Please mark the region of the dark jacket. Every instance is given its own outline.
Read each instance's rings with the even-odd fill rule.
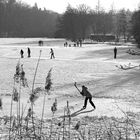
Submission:
[[[115,46],[114,51],[114,53],[117,53],[117,48]]]
[[[91,93],[87,90],[87,87],[83,86],[82,85],[82,90],[81,94],[84,96],[88,97],[92,97]]]

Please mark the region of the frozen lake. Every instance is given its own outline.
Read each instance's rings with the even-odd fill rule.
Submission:
[[[131,111],[138,112],[140,111],[140,107],[139,103],[140,97],[139,93],[140,89],[140,69],[136,68],[129,70],[122,70],[117,68],[116,65],[122,64],[126,64],[130,63],[134,65],[139,65],[140,61],[140,56],[133,56],[125,52],[130,48],[136,48],[133,46],[117,46],[118,52],[117,59],[113,59],[113,50],[114,46],[106,44],[85,44],[81,47],[64,47],[63,45],[65,41],[64,39],[31,38],[30,38],[0,38],[0,91],[1,97],[3,101],[3,111],[0,111],[1,115],[9,113],[11,96],[13,88],[13,77],[15,73],[16,65],[19,59],[24,68],[28,82],[30,88],[22,88],[22,100],[23,106],[28,106],[27,100],[28,101],[31,90],[33,78],[40,50],[42,50],[41,58],[37,74],[35,83],[35,87],[44,87],[45,83],[45,79],[50,68],[52,68],[52,80],[53,84],[51,92],[46,101],[46,108],[44,116],[47,117],[51,116],[51,107],[56,97],[58,101],[58,110],[56,114],[58,116],[62,114],[65,105],[68,100],[70,105],[74,107],[74,110],[77,110],[83,106],[84,99],[77,91],[73,85],[76,81],[79,85],[79,89],[83,84],[86,85],[93,96],[93,100],[97,108],[94,112],[83,114],[91,116],[95,115],[100,116],[104,115],[111,116],[121,117],[124,115],[120,109],[120,108],[125,111]],[[38,117],[41,114],[43,97],[41,94],[39,98],[35,103],[35,113]],[[50,60],[50,48],[54,49],[56,59]],[[27,47],[30,47],[31,51],[31,58],[27,58]],[[24,53],[24,58],[20,60],[20,50],[23,49]],[[38,46],[38,40],[44,40],[44,46]],[[91,109],[90,103],[87,108]]]

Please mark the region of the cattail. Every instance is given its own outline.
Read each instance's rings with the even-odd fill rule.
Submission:
[[[16,83],[19,83],[20,73],[21,69],[20,65],[20,61],[19,60],[16,66],[16,73],[14,75],[14,79]]]
[[[34,103],[39,97],[39,93],[42,92],[42,88],[40,87],[38,87],[34,89],[32,94],[31,94],[29,98],[30,102]]]
[[[29,98],[30,102],[33,103],[40,97],[36,94],[32,93]]]
[[[55,101],[52,106],[51,109],[51,110],[53,114],[54,117],[54,114],[57,110],[57,100],[55,98]],[[50,130],[50,140],[51,140],[52,131],[53,123],[53,117],[52,117]],[[46,94],[45,93],[45,95],[46,95]]]
[[[54,114],[57,110],[57,99],[55,99],[55,101],[52,106],[51,109],[51,110],[53,113]]]
[[[25,77],[25,73],[23,69],[23,63],[21,66],[19,61],[16,66],[16,74],[14,75],[14,79],[16,83],[19,83],[20,80],[23,87],[28,87],[27,79]]]
[[[16,102],[18,102],[19,98],[19,94],[16,88],[13,88],[13,92],[12,99]]]
[[[31,117],[32,113],[32,111],[30,107],[28,110],[27,116],[30,117]]]
[[[52,68],[51,68],[48,73],[47,78],[46,76],[45,89],[47,92],[51,89],[52,84],[51,75]]]
[[[19,60],[16,66],[16,75],[20,75],[20,62]]]
[[[2,99],[0,97],[0,111],[2,108]]]
[[[80,126],[80,121],[78,121],[75,127],[75,130],[78,130]]]
[[[59,128],[62,124],[60,121],[58,124]]]
[[[38,87],[33,90],[34,94],[38,94],[38,93],[42,92],[43,89],[40,87]]]
[[[66,110],[68,115],[70,115],[70,110],[69,105],[69,101],[67,101],[67,109]]]
[[[20,74],[21,76],[20,75],[21,79],[22,81],[25,77],[25,73],[23,69],[23,63],[21,66],[21,72]]]
[[[20,79],[22,83],[23,88],[24,87],[28,87],[27,79],[25,77],[25,73],[23,69],[23,63],[21,66]]]

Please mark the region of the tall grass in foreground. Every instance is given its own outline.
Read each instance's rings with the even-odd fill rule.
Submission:
[[[20,64],[20,60],[19,60],[16,66],[16,73],[14,75],[14,80],[13,89],[13,93],[11,97],[11,102],[10,117],[10,125],[9,134],[9,138],[10,140],[11,125],[11,120],[13,115],[12,114],[13,105],[13,101],[17,103],[17,125],[18,127],[17,132],[20,136],[21,132],[21,126],[20,128],[21,124],[21,120],[22,122],[21,117],[21,105],[20,101],[21,91],[22,86],[24,87],[28,87],[27,78],[26,80],[25,73],[23,67],[23,66],[24,65]]]
[[[122,118],[108,117],[104,116],[100,117],[95,116],[91,117],[75,118],[70,117],[72,121],[69,121],[69,117],[65,111],[63,118],[54,117],[53,113],[52,115],[52,119],[44,119],[42,127],[42,132],[40,135],[40,131],[37,131],[40,124],[40,119],[34,118],[34,120],[35,124],[34,124],[36,131],[36,136],[34,136],[34,132],[32,125],[32,121],[30,118],[28,121],[28,129],[26,126],[26,121],[25,117],[22,121],[22,124],[20,125],[21,131],[20,138],[18,133],[17,132],[18,127],[14,118],[11,129],[10,138],[12,140],[16,139],[31,140],[40,140],[38,139],[45,140],[96,140],[139,140],[140,138],[140,128],[138,124],[140,114],[135,114],[131,112],[127,112],[127,117]],[[8,122],[10,118],[7,118],[6,116],[2,118],[0,120],[1,121],[0,132],[6,135],[0,135],[0,138],[5,140],[8,139],[9,133],[8,135],[7,130],[10,128],[6,127],[9,125]],[[30,112],[31,110],[28,111],[29,119],[32,115],[32,112]]]

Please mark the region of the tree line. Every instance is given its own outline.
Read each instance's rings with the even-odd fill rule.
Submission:
[[[57,25],[58,29],[55,35],[67,38],[67,39],[76,40],[79,38],[84,39],[88,37],[91,33],[96,34],[104,34],[102,35],[110,34],[114,34],[117,38],[118,40],[121,36],[125,37],[123,38],[128,40],[131,35],[131,26],[132,28],[131,18],[133,13],[131,11],[123,9],[117,12],[116,13],[113,9],[108,12],[105,12],[103,9],[99,11],[90,9],[90,8],[83,4],[84,5],[80,5],[76,8],[74,8],[69,5],[64,13],[59,20],[59,24]]]
[[[0,0],[0,36],[3,37],[53,37],[56,30],[56,22],[58,14],[54,12],[43,9],[43,10],[38,8],[38,7],[36,3],[33,7],[31,7],[25,3],[19,2],[21,1],[11,0]]]
[[[132,12],[128,10],[122,9],[116,12],[113,8],[107,12],[102,8],[92,9],[84,4],[80,5],[76,8],[74,8],[70,5],[68,5],[66,10],[63,14],[59,14],[55,12],[46,10],[45,7],[43,10],[39,8],[36,3],[33,7],[19,1],[13,0],[0,0],[0,36],[3,37],[54,37],[70,39],[70,40],[75,41],[79,39],[83,39],[89,38],[89,34],[101,34],[105,35],[108,34],[112,34],[116,36],[116,40],[119,41],[119,39],[123,37],[125,41],[129,40],[132,35],[140,45],[140,10]]]
[[[99,8],[94,10],[87,6],[83,4],[81,5],[80,5],[76,8],[71,7],[69,4],[65,12],[59,19],[59,23],[57,26],[56,37],[61,37],[69,39],[73,41],[75,41],[79,39],[79,38],[84,40],[85,38],[89,38],[90,33],[91,34],[99,34],[103,35],[110,34],[115,35],[116,39],[117,42],[118,40],[119,42],[120,38],[125,40],[123,41],[129,41],[132,36],[135,39],[138,44],[140,44],[140,8],[136,11],[132,12],[129,10],[122,9],[118,11],[116,11],[112,9],[110,11],[106,12],[102,9],[104,8],[99,9]]]

